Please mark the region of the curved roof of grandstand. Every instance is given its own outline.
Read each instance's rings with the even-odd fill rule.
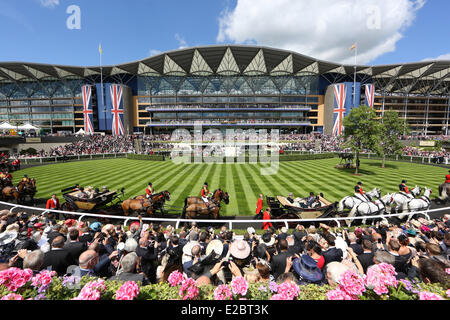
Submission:
[[[321,75],[325,77],[333,84],[354,76],[354,66],[324,61],[291,51],[259,46],[235,45],[214,45],[179,49],[163,53],[137,61],[110,66],[102,66],[102,72],[105,77],[116,77],[120,83],[120,78],[128,75],[155,76],[237,76],[241,75],[256,76],[270,75],[275,76],[298,75],[298,76]],[[377,91],[386,93],[423,94],[440,95],[449,93],[450,73],[450,61],[421,61],[423,62],[374,66],[360,65],[356,67],[359,81],[363,83],[375,83]],[[88,79],[100,75],[100,66],[87,67],[55,65],[20,62],[0,62],[0,82],[29,81],[49,81],[61,79]]]

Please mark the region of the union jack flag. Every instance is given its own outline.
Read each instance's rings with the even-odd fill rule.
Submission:
[[[84,131],[89,134],[90,134],[94,133],[93,122],[92,97],[92,87],[90,86],[83,86],[82,89],[83,108],[84,124]]]
[[[372,84],[367,84],[365,87],[365,101],[367,106],[371,108],[375,107],[374,106],[374,100],[375,86]]]
[[[112,106],[111,112],[113,117],[112,127],[112,131],[113,135],[124,135],[123,117],[124,113],[123,108],[122,92],[123,94],[122,86],[114,84],[110,86],[110,90]]]
[[[346,110],[345,108],[346,96],[347,92],[346,91],[346,85],[344,84],[338,84],[334,86],[334,94],[336,102],[337,108],[333,110],[333,114],[337,114],[333,127],[333,136],[337,136],[342,134],[344,128],[343,127],[343,118]]]

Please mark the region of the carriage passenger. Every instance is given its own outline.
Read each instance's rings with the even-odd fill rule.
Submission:
[[[308,198],[306,199],[306,203],[307,207],[312,208],[313,204],[316,202],[317,198],[314,194],[314,192],[310,192],[310,194]]]
[[[88,194],[85,192],[83,187],[81,187],[80,186],[79,191],[76,196],[79,198],[84,199],[88,198]]]

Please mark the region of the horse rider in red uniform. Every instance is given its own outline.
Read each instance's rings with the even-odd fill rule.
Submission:
[[[211,193],[210,192],[208,188],[208,184],[209,183],[205,182],[201,190],[201,197],[202,199],[209,208],[209,197]]]
[[[356,186],[354,188],[355,192],[354,196],[364,202],[372,201],[372,199],[367,195],[365,193],[362,188],[362,182],[358,182]]]
[[[263,216],[263,220],[270,220],[271,218],[270,212],[270,208],[267,208],[264,212]],[[270,222],[263,222],[263,230],[266,230],[270,227],[272,227],[272,223]]]
[[[258,199],[257,202],[256,215],[257,217],[261,217],[263,208],[263,196],[264,195],[260,194]]]
[[[47,200],[46,207],[46,209],[51,209],[58,210],[59,208],[59,201],[57,197],[56,198],[56,194],[52,194],[51,198]]]
[[[402,182],[399,186],[400,193],[408,197],[409,198],[414,198],[414,197],[410,192],[407,186],[406,185],[407,181],[406,180],[402,180]]]
[[[446,178],[445,183],[449,183],[450,185],[450,171],[449,169],[449,174],[446,175],[445,180]]]
[[[5,179],[7,179],[12,180],[12,175],[7,171],[3,174],[5,174]]]
[[[151,197],[154,193],[155,195],[155,189],[153,187],[151,182],[149,182],[148,185],[145,190],[146,192],[146,198],[150,203],[150,205],[152,205],[152,201]]]
[[[151,182],[149,182],[147,188],[145,189],[146,193],[146,198],[149,199],[155,192],[154,188],[153,187]]]

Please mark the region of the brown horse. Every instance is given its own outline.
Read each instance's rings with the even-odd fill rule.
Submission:
[[[133,199],[129,199],[125,200],[122,204],[122,208],[125,215],[128,216],[130,212],[134,211],[135,212],[141,212],[143,211],[150,215],[153,215],[153,212],[158,209],[163,213],[162,209],[164,204],[166,200],[170,202],[170,194],[167,190],[162,192],[155,194],[151,196],[151,202],[143,196],[138,196]]]
[[[439,197],[438,195],[439,200],[446,202],[450,196],[450,183],[444,183],[439,186]]]
[[[21,202],[21,197],[19,191],[18,193],[17,187],[11,186],[7,186],[2,189],[2,197],[4,201],[15,200],[18,204],[20,200]]]
[[[25,200],[26,196],[29,196],[32,203],[34,200],[34,196],[37,192],[36,187],[36,180],[33,178],[28,181],[29,182],[24,181],[20,181],[17,187],[17,191],[19,192],[19,198],[23,201]]]
[[[220,210],[220,206],[222,199],[227,205],[229,202],[229,197],[228,193],[223,191],[219,188],[220,189],[215,190],[213,194],[212,198],[208,206],[201,198],[195,197],[189,197],[185,199],[185,203],[182,214],[183,219],[188,215],[189,219],[194,219],[198,214],[203,215],[211,216],[212,215],[215,220],[219,215]],[[200,202],[196,201],[191,198],[196,198],[200,199]],[[190,200],[191,204],[187,201]]]

